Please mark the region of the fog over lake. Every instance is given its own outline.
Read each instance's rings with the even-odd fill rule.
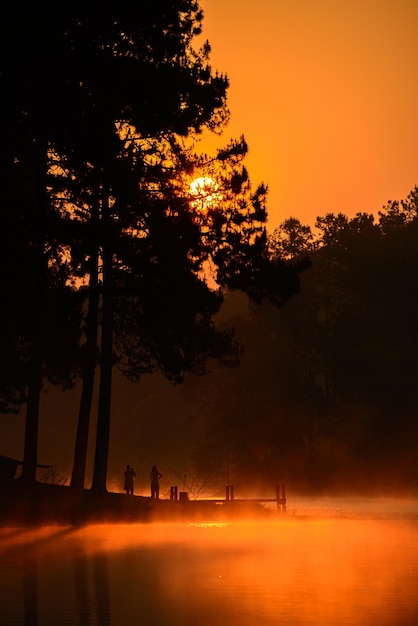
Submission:
[[[10,626],[128,626],[132,624],[163,626],[211,625],[254,626],[280,625],[333,626],[415,626],[418,618],[418,507],[415,501],[321,499],[310,501],[299,498],[290,505],[287,514],[278,514],[277,519],[262,521],[101,525],[82,527],[6,528],[0,529],[0,624]]]

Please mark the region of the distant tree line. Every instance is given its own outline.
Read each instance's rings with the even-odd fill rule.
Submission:
[[[317,219],[314,230],[294,218],[287,219],[270,235],[270,254],[286,258],[291,265],[309,253],[311,267],[301,275],[301,291],[280,310],[268,305],[250,305],[250,317],[234,319],[236,335],[243,347],[241,367],[227,372],[216,369],[210,377],[197,383],[202,386],[197,397],[211,398],[209,407],[202,402],[198,410],[207,416],[208,429],[198,455],[206,464],[215,459],[242,481],[286,480],[296,487],[313,489],[360,489],[406,490],[418,486],[418,187],[403,201],[390,201],[376,219],[370,214],[358,213],[351,219],[342,214],[328,214]]]

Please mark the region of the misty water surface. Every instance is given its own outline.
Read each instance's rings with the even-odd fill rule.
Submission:
[[[340,501],[323,500],[314,506],[299,501],[299,509],[268,522],[126,525],[101,525],[78,528],[49,527],[38,530],[2,529],[0,556],[0,625],[11,626],[128,626],[132,625],[151,626],[264,626],[271,625],[341,626],[415,626],[418,622],[418,515],[414,504],[385,501],[359,502],[349,501],[345,509]]]

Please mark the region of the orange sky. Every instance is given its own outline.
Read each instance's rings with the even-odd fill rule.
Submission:
[[[418,182],[418,0],[200,0],[204,11],[203,33],[212,46],[212,67],[228,74],[230,80],[229,101],[232,118],[221,139],[212,145],[220,147],[230,139],[244,134],[250,149],[247,164],[253,185],[263,181],[269,185],[269,231],[292,215],[313,227],[318,215],[342,212],[351,217],[360,210],[376,214],[389,199],[404,199]]]

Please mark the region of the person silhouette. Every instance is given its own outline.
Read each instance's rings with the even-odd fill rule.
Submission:
[[[162,477],[162,475],[158,470],[156,466],[157,465],[153,465],[150,475],[151,487],[151,498],[159,499],[159,481]]]
[[[133,495],[134,493],[134,480],[133,480],[136,475],[136,474],[133,468],[128,464],[124,473],[124,489],[128,495]]]

